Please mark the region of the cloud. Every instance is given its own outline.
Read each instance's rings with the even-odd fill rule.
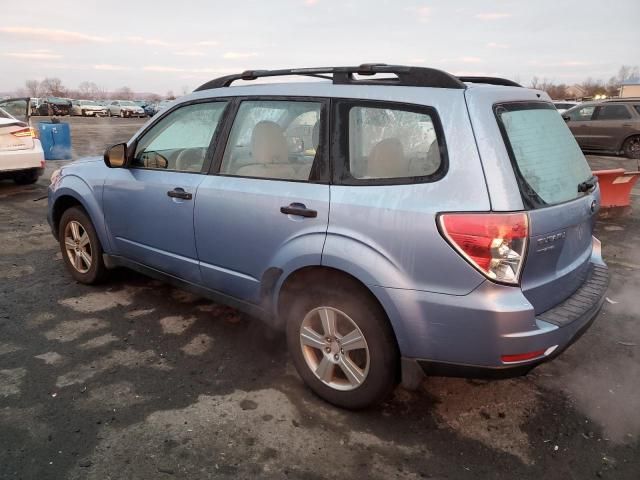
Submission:
[[[305,0],[304,3],[307,6],[315,6],[318,2],[320,0]]]
[[[0,33],[17,37],[27,37],[31,40],[37,39],[51,42],[70,43],[108,43],[112,41],[111,39],[104,37],[86,34],[79,32],[65,30],[41,28],[23,27],[0,27]]]
[[[201,51],[197,50],[181,50],[183,51],[177,51],[173,52],[172,51],[173,55],[179,56],[196,57],[206,56],[205,55],[205,53]]]
[[[410,13],[416,17],[418,21],[423,22],[427,21],[431,15],[432,11],[431,7],[424,6],[420,7],[409,7],[405,8],[405,11]]]
[[[484,60],[482,58],[469,56],[463,56],[465,57],[461,57],[459,60],[464,63],[482,63]]]
[[[48,53],[45,51],[31,51],[27,52],[13,52],[1,54],[4,56],[15,58],[33,60],[46,60],[59,59],[64,56],[58,54]]]
[[[98,64],[93,66],[93,69],[97,70],[106,71],[117,71],[130,70],[130,67],[122,66],[123,65],[103,64]]]
[[[481,20],[496,20],[508,18],[512,16],[513,15],[509,13],[497,12],[492,12],[490,13],[480,13],[475,15],[475,17]]]
[[[508,44],[492,42],[488,42],[490,43],[487,43],[487,47],[492,48],[504,49],[508,49],[509,47],[509,45]]]
[[[256,57],[258,56],[258,54],[254,52],[236,52],[230,51],[232,52],[226,52],[223,54],[223,58],[226,59],[242,59]]]
[[[238,73],[238,69],[203,67],[205,68],[187,68],[171,66],[157,65],[149,65],[143,67],[142,70],[149,72],[172,73],[199,74],[206,74],[214,76],[217,75],[224,75],[232,73]]]
[[[125,38],[129,43],[136,44],[140,44],[152,46],[160,46],[167,47],[174,45],[163,40],[138,36],[130,36]]]
[[[197,46],[205,47],[210,46],[218,46],[219,44],[219,42],[214,40],[208,40],[204,41],[200,41],[195,44]]]

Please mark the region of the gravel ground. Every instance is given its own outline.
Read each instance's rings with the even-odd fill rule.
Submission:
[[[64,269],[58,248],[45,221],[47,180],[43,177],[37,185],[19,188],[9,181],[0,183],[0,479],[221,478],[452,478],[639,479],[640,471],[640,329],[637,322],[640,256],[634,248],[640,239],[639,214],[599,222],[597,228],[612,275],[609,300],[592,328],[560,357],[522,378],[492,382],[431,377],[414,393],[399,388],[390,401],[376,409],[356,413],[338,410],[319,400],[304,387],[288,359],[284,339],[245,315],[127,271],[117,271],[106,284],[92,288],[75,283]],[[72,118],[71,123],[75,154],[101,153],[104,145],[126,140],[142,123],[136,120]],[[592,162],[607,166],[624,160],[593,157]],[[639,196],[634,196],[636,212],[640,211]]]

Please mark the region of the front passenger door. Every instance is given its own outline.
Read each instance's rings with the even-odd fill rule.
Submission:
[[[226,101],[193,104],[180,107],[167,114],[128,146],[132,152],[127,168],[111,169],[105,181],[103,199],[105,216],[110,230],[115,254],[193,283],[200,283],[201,278],[196,252],[193,221],[194,205],[198,186],[204,178],[203,172],[207,171],[217,130],[226,107]]]

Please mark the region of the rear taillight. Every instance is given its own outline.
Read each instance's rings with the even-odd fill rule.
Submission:
[[[490,279],[499,282],[511,284],[518,284],[527,246],[528,234],[528,218],[526,213],[446,213],[439,216],[439,223],[441,231],[450,244],[468,261]]]
[[[28,137],[37,138],[35,130],[32,128],[27,127],[13,132],[11,134],[17,137]]]

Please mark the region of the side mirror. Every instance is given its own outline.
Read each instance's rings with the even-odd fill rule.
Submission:
[[[120,143],[107,148],[104,155],[104,162],[108,168],[121,168],[126,165],[127,153],[127,145],[124,143]]]

